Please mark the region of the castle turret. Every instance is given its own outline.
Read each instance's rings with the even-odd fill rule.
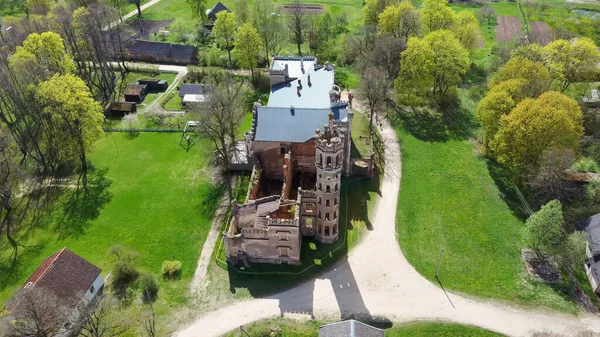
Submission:
[[[337,132],[337,127],[334,123],[334,115],[330,112],[328,125],[324,125],[324,132],[318,132],[316,142],[316,164],[317,174],[316,185],[317,207],[317,220],[316,239],[323,243],[332,243],[337,240],[339,233],[339,205],[340,199],[341,177],[344,164],[344,138],[341,134]]]

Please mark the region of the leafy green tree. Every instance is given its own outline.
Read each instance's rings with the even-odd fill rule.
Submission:
[[[522,101],[507,115],[501,117],[499,130],[490,144],[492,151],[496,154],[498,161],[520,172],[528,167],[536,167],[543,152],[551,148],[563,148],[570,149],[576,152],[579,146],[579,141],[584,132],[582,124],[583,114],[577,102],[566,96],[556,92],[546,92],[536,99],[529,98]]]
[[[45,32],[40,34],[36,33],[30,34],[21,46],[17,46],[14,54],[10,61],[10,66],[22,77],[26,77],[26,82],[35,83],[48,79],[55,74],[66,74],[74,71],[75,66],[70,56],[66,51],[61,36],[53,32]]]
[[[271,0],[257,0],[254,2],[253,13],[253,24],[261,38],[265,52],[267,61],[269,61],[269,54],[274,55],[278,54],[288,38],[287,33],[287,28],[282,17],[280,6]]]
[[[137,262],[140,256],[137,252],[119,245],[115,245],[110,248],[108,252],[109,256],[111,257],[112,263],[110,283],[112,290],[118,298],[122,299],[128,296],[127,291],[139,277],[140,273],[137,267]]]
[[[479,23],[476,17],[471,11],[466,10],[460,12],[456,14],[451,29],[456,37],[467,50],[474,50],[478,45],[481,38],[479,27]]]
[[[203,26],[206,24],[206,20],[207,18],[206,14],[207,6],[207,0],[186,0],[191,10],[193,18],[200,20]]]
[[[239,28],[235,35],[234,49],[233,50],[234,57],[241,68],[249,68],[251,71],[253,81],[254,79],[254,69],[258,64],[258,59],[262,41],[256,29],[250,23],[246,23]]]
[[[225,49],[228,53],[228,57],[229,67],[232,68],[231,55],[231,51],[234,46],[234,41],[236,33],[236,22],[235,15],[226,11],[222,11],[216,14],[217,19],[216,20],[213,28],[212,33],[218,44],[221,49]]]
[[[139,283],[140,287],[143,293],[142,296],[143,300],[147,302],[154,302],[157,297],[159,289],[159,285],[157,279],[150,273],[144,273],[140,276]]]
[[[539,45],[534,43],[528,45],[520,46],[511,51],[510,58],[516,58],[527,59],[527,60],[540,63],[544,63],[543,48]]]
[[[378,25],[378,18],[379,14],[383,12],[385,8],[391,5],[395,4],[399,2],[398,0],[366,0],[365,5],[362,10],[363,10],[363,19],[365,25]]]
[[[525,239],[528,246],[541,257],[549,257],[555,255],[556,249],[562,245],[564,238],[562,204],[557,200],[553,200],[542,206],[540,210],[529,217],[526,222]]]
[[[547,45],[543,49],[543,53],[552,78],[557,82],[559,90],[562,92],[566,91],[572,83],[592,81],[598,73],[597,65],[600,61],[600,52],[592,39],[580,37],[569,41],[563,40],[556,40]]]
[[[489,87],[492,88],[499,84],[512,79],[518,79],[523,81],[521,88],[525,96],[533,98],[537,97],[550,88],[551,81],[549,72],[542,63],[531,61],[527,59],[512,56],[510,60],[497,71],[490,82]]]
[[[494,137],[500,127],[500,120],[502,116],[509,114],[522,99],[526,97],[523,94],[523,87],[526,83],[521,79],[512,79],[500,83],[492,87],[481,100],[477,107],[477,116],[483,127],[483,145],[489,152],[489,146],[490,142]]]
[[[447,0],[425,0],[423,3],[423,8],[421,11],[421,18],[426,32],[428,33],[445,29],[450,29],[454,23],[455,15],[451,8],[446,4],[448,4]]]
[[[86,155],[96,141],[103,136],[102,123],[104,119],[101,106],[93,98],[86,84],[78,77],[70,74],[62,75],[57,74],[47,81],[40,83],[36,93],[36,100],[43,109],[43,114],[53,128],[51,143],[55,146],[59,161],[64,163],[76,159],[80,160],[83,173],[87,172],[87,160]]]
[[[240,26],[247,22],[251,22],[251,15],[250,11],[248,7],[248,1],[246,0],[236,0],[234,1],[234,5],[236,16],[236,21],[238,26]]]
[[[447,96],[461,81],[461,77],[465,75],[470,66],[469,53],[449,30],[438,30],[429,34],[422,39],[410,38],[406,49],[401,55],[401,69],[395,84],[400,103],[414,106],[423,104],[429,98],[438,105],[442,104]]]
[[[392,35],[393,37],[402,39],[402,41],[406,42],[410,36],[414,36],[418,35],[421,28],[420,16],[418,10],[416,10],[410,2],[400,2],[400,3],[388,6],[379,15],[378,19],[379,25],[378,25],[380,32],[386,33]]]

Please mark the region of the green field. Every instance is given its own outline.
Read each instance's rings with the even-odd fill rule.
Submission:
[[[520,258],[520,249],[525,246],[522,238],[523,224],[511,211],[502,198],[489,172],[485,161],[477,157],[472,143],[468,140],[450,140],[443,142],[430,142],[420,140],[401,128],[397,128],[397,132],[402,148],[402,187],[398,202],[397,229],[400,246],[409,262],[424,276],[436,283],[434,276],[441,250],[446,250],[440,270],[440,278],[446,288],[482,297],[488,297],[576,312],[575,305],[545,284],[532,281],[526,274]]]
[[[443,337],[459,336],[462,337],[497,337],[502,335],[476,327],[450,323],[432,322],[416,322],[411,323],[395,325],[391,328],[383,327],[379,328],[385,328],[385,336],[390,337],[428,337],[432,336]],[[298,337],[317,337],[320,326],[333,322],[327,322],[316,320],[303,321],[299,320],[279,318],[270,318],[248,324],[242,328],[251,336],[269,336],[273,328],[278,329],[282,334],[273,336]],[[239,329],[237,329],[222,336],[231,337],[241,337]]]
[[[135,135],[124,133],[109,133],[98,143],[90,158],[98,171],[106,170],[102,176],[108,186],[99,193],[97,200],[103,200],[98,216],[84,223],[63,224],[60,231],[52,230],[62,210],[58,206],[50,223],[43,229],[36,231],[35,236],[26,244],[36,245],[36,249],[20,256],[17,271],[5,273],[7,265],[0,266],[0,308],[6,302],[43,259],[62,248],[67,247],[102,268],[104,277],[109,271],[108,248],[117,244],[134,249],[141,255],[139,263],[141,269],[152,273],[160,280],[161,286],[155,306],[157,314],[161,317],[187,302],[187,287],[194,273],[199,255],[211,224],[211,220],[221,191],[214,186],[206,168],[210,155],[210,147],[200,142],[188,152],[179,146],[180,133],[142,133]],[[163,281],[161,275],[162,262],[175,258],[183,263],[181,280]],[[65,230],[69,226],[80,226],[81,235],[70,235]],[[2,261],[6,261],[7,251],[1,251]]]

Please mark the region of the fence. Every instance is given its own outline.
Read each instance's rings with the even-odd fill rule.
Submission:
[[[249,275],[275,275],[298,276],[303,274],[319,265],[314,262],[309,266],[297,272],[275,271],[259,271],[255,272],[238,269],[219,258],[221,251],[223,248],[223,240],[220,238],[219,247],[215,256],[215,261],[218,266],[226,270],[230,269],[235,270],[238,274]],[[361,182],[363,180],[373,178],[367,177],[361,177],[345,182],[344,194],[345,202],[345,213],[346,229],[344,232],[344,236],[342,241],[337,241],[338,245],[333,249],[325,253],[324,256],[319,259],[321,261],[326,261],[333,258],[338,251],[345,246],[348,234],[348,198],[347,196],[348,186],[353,183]],[[225,232],[229,231],[229,226],[231,222],[232,212],[230,211],[227,221],[225,224]],[[220,237],[222,239],[222,232]]]
[[[104,126],[103,131],[108,132],[173,132],[183,132],[183,129],[169,128],[162,129],[150,128],[109,128],[105,127]]]

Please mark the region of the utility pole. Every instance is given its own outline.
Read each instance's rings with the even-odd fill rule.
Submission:
[[[439,278],[439,276],[438,274],[442,259],[443,255],[445,251],[446,250],[442,249],[439,259],[435,274],[434,276],[440,285],[446,296],[453,308],[455,308],[454,304],[453,303],[449,297]]]

